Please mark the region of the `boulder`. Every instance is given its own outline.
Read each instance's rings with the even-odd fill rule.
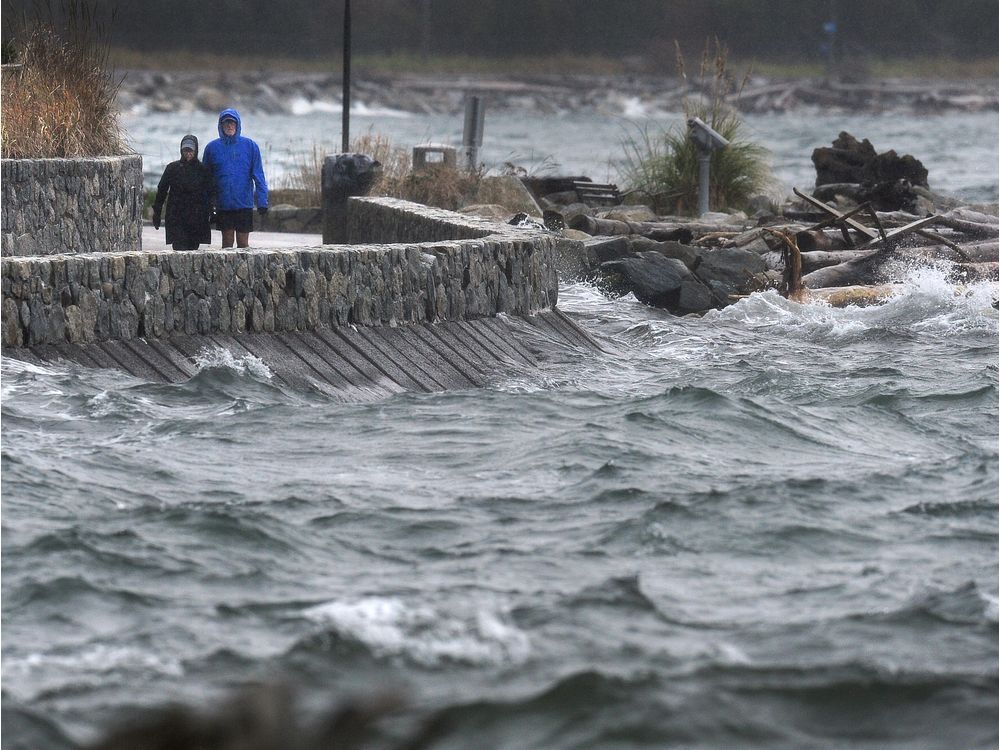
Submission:
[[[649,207],[645,205],[622,205],[611,208],[595,211],[593,215],[603,218],[621,221],[636,222],[654,222],[658,220],[657,214]]]
[[[632,246],[627,236],[603,237],[598,236],[584,242],[584,246],[591,264],[595,268],[606,262],[627,257],[633,254]]]
[[[681,261],[692,271],[698,268],[701,263],[701,250],[697,248],[677,242],[670,241],[654,243],[654,246],[649,251],[657,252],[669,258],[673,258]]]
[[[611,290],[621,293],[633,292],[639,301],[652,306],[664,308],[676,314],[703,312],[713,307],[712,293],[687,267],[682,261],[654,252],[643,252],[635,256],[607,262],[601,265],[604,285]]]
[[[230,99],[218,89],[208,86],[203,86],[196,87],[193,97],[193,102],[196,108],[203,111],[216,113],[230,106]]]
[[[768,269],[764,259],[757,253],[741,248],[716,248],[701,250],[699,254],[700,260],[695,271],[696,275],[725,300],[730,295],[746,294],[760,286],[757,274],[762,274]]]
[[[473,201],[478,204],[495,204],[503,206],[511,213],[525,213],[531,216],[541,216],[543,212],[531,194],[518,177],[505,175],[482,178]]]

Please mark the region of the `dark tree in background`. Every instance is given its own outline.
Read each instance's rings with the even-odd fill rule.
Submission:
[[[994,57],[997,53],[997,0],[907,0],[769,0],[760,3],[743,0],[465,0],[365,0],[352,9],[354,19],[353,46],[356,53],[403,53],[497,57],[561,54],[642,57],[661,67],[673,58],[673,40],[679,40],[686,55],[697,57],[707,38],[718,37],[738,59],[814,62],[821,57],[822,25],[835,13],[839,29],[836,41],[849,53],[877,57],[951,56],[960,59]],[[237,55],[335,58],[339,53],[342,0],[94,0],[88,4],[106,13],[116,8],[112,40],[117,46],[152,51],[183,49]],[[38,0],[2,0],[5,39],[17,25],[9,21]]]

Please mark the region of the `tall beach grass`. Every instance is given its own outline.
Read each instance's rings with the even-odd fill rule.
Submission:
[[[124,135],[119,125],[115,99],[120,85],[108,63],[107,30],[92,5],[74,0],[66,0],[56,12],[49,5],[38,6],[32,18],[24,17],[18,21],[18,29],[8,49],[13,65],[5,66],[3,74],[0,150],[4,158],[82,157],[124,154],[128,152]]]
[[[406,149],[395,146],[386,136],[370,131],[351,140],[349,151],[369,155],[381,164],[380,175],[369,191],[369,195],[402,198],[427,205],[452,210],[460,208],[474,195],[482,177],[482,171],[470,172],[437,166],[431,166],[416,172],[412,170],[412,156]],[[315,206],[322,205],[321,172],[326,153],[314,143],[310,151],[300,155],[294,167],[279,186],[288,200]]]

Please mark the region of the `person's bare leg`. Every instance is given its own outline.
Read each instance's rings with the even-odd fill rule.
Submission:
[[[233,246],[236,234],[234,229],[225,230],[225,228],[222,232],[222,248],[229,248]]]
[[[238,248],[245,248],[249,247],[249,232],[236,232],[236,240]]]

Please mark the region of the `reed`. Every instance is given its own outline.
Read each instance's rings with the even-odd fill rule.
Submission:
[[[1,150],[4,158],[84,157],[123,154],[128,152],[124,135],[119,125],[115,99],[120,85],[108,63],[108,32],[91,5],[75,0],[65,0],[55,13],[50,5],[36,6],[34,18],[24,17],[8,51],[15,65],[5,68],[3,75],[3,106]]]

